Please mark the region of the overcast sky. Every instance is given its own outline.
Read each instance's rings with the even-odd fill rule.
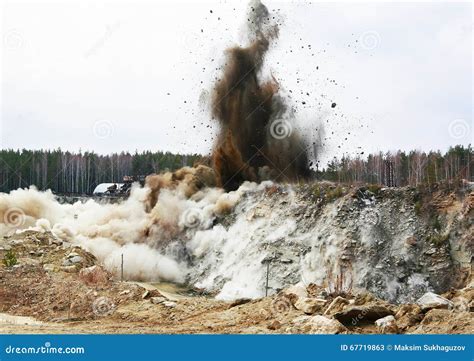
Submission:
[[[108,153],[115,151],[154,150],[208,153],[216,127],[210,120],[208,100],[209,92],[224,60],[223,50],[231,44],[243,44],[247,5],[242,2],[105,2],[100,0],[95,2],[74,1],[23,3],[17,1],[2,3],[1,143],[3,148],[57,148]],[[322,122],[325,126],[325,159],[347,153],[402,149],[445,149],[454,144],[469,144],[473,142],[472,3],[369,3],[267,2],[267,6],[281,20],[280,39],[272,48],[266,60],[265,73],[273,75],[280,82],[282,93],[294,108],[297,123],[308,134]]]

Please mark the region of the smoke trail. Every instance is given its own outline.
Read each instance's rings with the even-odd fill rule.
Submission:
[[[257,181],[265,179],[292,180],[309,175],[306,147],[302,138],[293,126],[292,119],[282,98],[278,96],[279,84],[273,76],[271,81],[261,82],[260,73],[264,59],[271,42],[277,40],[279,31],[278,26],[272,23],[268,9],[259,1],[250,7],[248,22],[248,33],[251,44],[247,47],[234,47],[226,50],[227,60],[223,75],[215,88],[212,101],[214,118],[219,121],[220,131],[214,149],[212,158],[219,185],[228,190],[235,190],[244,180]]]

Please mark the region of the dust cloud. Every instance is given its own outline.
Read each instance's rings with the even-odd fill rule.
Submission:
[[[227,59],[222,76],[214,90],[212,105],[213,116],[218,122],[220,129],[212,156],[213,167],[216,172],[218,184],[226,190],[236,190],[244,180],[259,181],[267,179],[291,181],[309,177],[307,146],[296,128],[283,99],[278,93],[280,85],[273,75],[267,81],[261,80],[261,72],[267,52],[272,42],[277,40],[279,32],[278,26],[266,7],[260,1],[255,1],[250,6],[248,18],[248,36],[251,44],[246,47],[233,47],[226,50]]]

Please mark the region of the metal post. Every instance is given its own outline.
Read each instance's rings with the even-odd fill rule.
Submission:
[[[268,295],[268,289],[269,275],[269,271],[270,261],[268,261],[267,264],[266,280],[265,293],[265,297],[269,296]]]
[[[124,267],[123,269],[124,263],[124,256],[122,252],[121,257],[121,281],[122,283],[124,279],[123,274],[124,276]]]

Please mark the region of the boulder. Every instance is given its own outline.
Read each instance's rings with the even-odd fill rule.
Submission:
[[[469,301],[466,297],[460,296],[458,296],[451,299],[452,305],[453,306],[449,308],[457,312],[472,312],[473,308],[473,301]]]
[[[305,297],[307,298],[300,298],[294,303],[295,308],[307,314],[313,314],[319,311],[322,311],[326,303],[326,300],[322,299],[315,298],[311,298]]]
[[[297,328],[302,326],[307,323],[311,316],[304,315],[302,316],[297,317],[291,321],[291,324],[295,327]]]
[[[157,297],[151,297],[150,299],[151,303],[155,304],[159,304],[165,302],[167,298],[159,296]]]
[[[429,333],[446,334],[470,334],[474,333],[474,319],[470,312],[454,312],[450,310],[442,309],[432,309],[427,312],[419,326],[410,333],[421,333],[425,334]]]
[[[375,323],[379,332],[382,333],[397,333],[399,332],[397,324],[394,316],[390,315],[383,318],[376,320]]]
[[[267,328],[270,330],[277,330],[281,328],[281,323],[277,320],[276,320],[272,321],[272,322],[268,324]]]
[[[424,315],[421,309],[418,305],[414,304],[403,304],[398,310],[395,315],[399,329],[404,330],[417,324],[422,321]]]
[[[311,326],[310,333],[323,334],[336,334],[345,332],[347,330],[341,323],[334,319],[319,315],[315,315],[308,321]]]
[[[36,259],[25,257],[23,257],[18,259],[17,261],[19,265],[24,266],[38,266],[40,265],[40,261]]]
[[[326,310],[325,309],[324,315],[330,315],[343,310],[344,306],[349,304],[349,300],[346,299],[340,296],[337,296],[329,305]]]
[[[348,330],[339,322],[331,318],[325,316],[317,315],[312,317],[308,316],[301,316],[297,318],[292,321],[292,325],[287,330],[287,332],[292,333],[324,334],[337,334],[346,332]]]
[[[354,326],[361,322],[373,322],[378,319],[385,317],[389,315],[392,315],[392,311],[383,305],[377,304],[368,304],[370,305],[358,306],[349,306],[340,312],[334,313],[334,318],[344,324],[350,324]]]
[[[427,292],[415,302],[421,307],[422,311],[426,312],[427,311],[431,309],[447,309],[453,307],[453,306],[452,302],[447,299],[436,294],[431,292]]]
[[[373,294],[372,294],[368,292],[364,291],[357,294],[354,301],[355,305],[362,305],[367,303],[376,301],[376,299]]]
[[[302,283],[298,283],[282,291],[282,293],[288,297],[291,301],[293,305],[300,299],[303,298],[307,298],[308,294],[306,288]]]
[[[414,304],[404,304],[400,306],[395,315],[395,317],[397,320],[407,315],[416,315],[422,313],[421,309],[418,305]]]
[[[63,244],[63,241],[60,239],[54,236],[50,239],[50,244],[59,245],[59,246]]]
[[[49,263],[47,264],[43,264],[43,269],[47,272],[55,272],[59,271],[59,267],[58,267],[53,264]]]
[[[63,266],[59,269],[61,269],[61,271],[68,273],[76,273],[78,271],[78,267],[77,269],[76,265],[70,265],[68,266]]]
[[[169,308],[174,308],[178,305],[177,304],[176,302],[169,301],[166,301],[162,302],[162,304],[163,305]]]
[[[74,252],[70,252],[64,259],[62,265],[65,267],[82,263],[83,261],[83,257],[81,257],[78,253]]]
[[[103,268],[97,265],[95,265],[90,267],[84,268],[79,272],[79,278],[85,283],[89,285],[102,285],[107,284],[109,279],[108,274]]]

